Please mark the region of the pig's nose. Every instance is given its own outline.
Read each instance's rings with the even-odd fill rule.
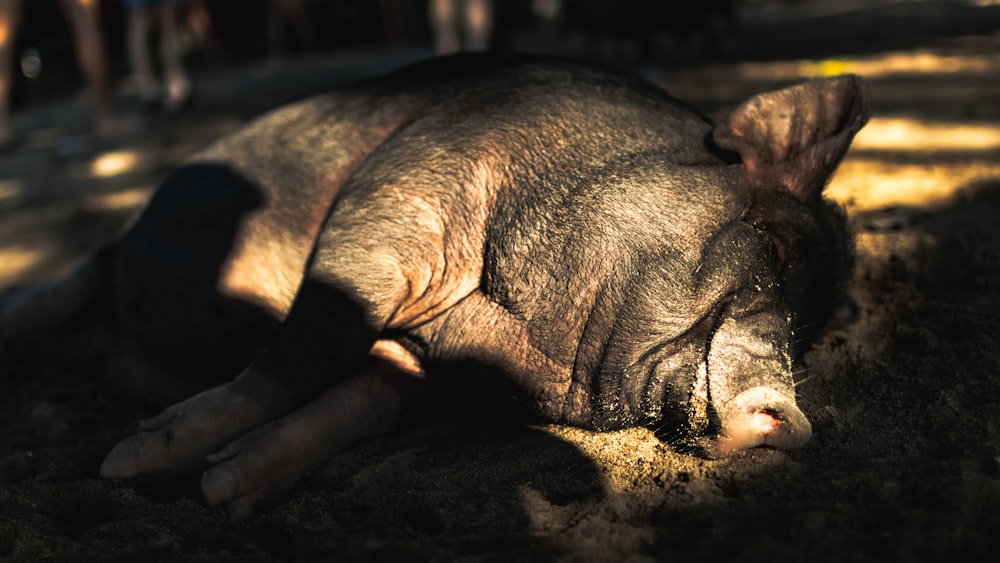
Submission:
[[[768,446],[783,450],[800,448],[809,441],[812,434],[811,425],[805,416],[788,396],[768,387],[754,387],[739,394],[718,410],[722,424],[722,429],[716,441],[714,453],[719,456],[729,455],[738,451],[759,446]]]

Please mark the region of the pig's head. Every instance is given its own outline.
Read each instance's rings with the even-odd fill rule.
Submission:
[[[610,427],[638,423],[658,427],[667,441],[695,446],[713,457],[757,446],[791,449],[803,446],[813,434],[808,419],[796,405],[792,369],[793,358],[829,317],[851,269],[853,247],[841,208],[822,198],[822,190],[869,114],[865,85],[857,77],[845,76],[805,84],[757,96],[744,103],[714,128],[707,143],[727,163],[712,182],[723,182],[738,203],[727,207],[737,209],[714,224],[706,223],[702,247],[673,253],[640,268],[623,294],[624,305],[607,342],[600,378],[594,388],[597,426]]]

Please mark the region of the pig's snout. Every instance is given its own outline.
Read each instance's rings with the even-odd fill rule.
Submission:
[[[722,429],[717,439],[712,453],[718,456],[725,456],[742,450],[760,446],[767,446],[784,450],[800,448],[808,442],[812,435],[811,424],[791,398],[768,387],[754,387],[739,394],[719,410]]]

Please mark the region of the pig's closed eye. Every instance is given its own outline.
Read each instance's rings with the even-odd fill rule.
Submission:
[[[788,250],[786,242],[783,238],[773,233],[764,231],[763,235],[766,242],[770,244],[777,262],[779,266],[783,266],[786,262],[788,256],[787,252]]]
[[[704,338],[706,352],[710,348],[714,335],[722,325],[728,315],[730,306],[734,298],[734,294],[728,294],[718,301],[702,322],[707,326],[707,333]]]
[[[788,238],[782,232],[781,225],[771,223],[767,221],[749,221],[749,223],[756,231],[765,246],[770,247],[776,262],[778,268],[784,267],[790,258],[791,249]]]

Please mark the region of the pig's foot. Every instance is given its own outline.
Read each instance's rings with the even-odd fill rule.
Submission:
[[[203,473],[201,481],[202,491],[208,504],[214,506],[225,504],[233,518],[246,520],[264,506],[271,505],[301,478],[347,446],[364,438],[388,432],[396,425],[404,398],[396,381],[367,373],[331,388],[311,402],[281,418],[243,435],[206,459],[211,467]]]
[[[713,454],[723,456],[758,446],[767,446],[783,450],[800,448],[808,442],[812,434],[810,422],[790,398],[768,387],[754,387],[737,395],[720,410],[722,421],[722,431],[716,441]]]
[[[248,430],[283,414],[293,405],[290,395],[278,388],[268,389],[259,382],[251,394],[236,382],[210,389],[166,409],[158,415],[139,423],[138,433],[120,442],[106,457],[99,472],[105,478],[119,478],[166,473],[177,473],[199,469],[205,466],[205,458]]]

